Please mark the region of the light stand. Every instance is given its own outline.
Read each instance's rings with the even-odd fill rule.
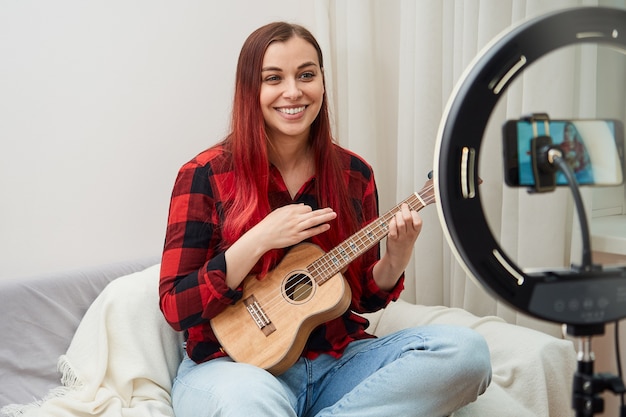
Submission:
[[[626,317],[626,268],[597,267],[592,264],[589,246],[584,249],[582,265],[568,270],[524,271],[509,258],[491,232],[481,205],[478,169],[482,141],[487,123],[495,106],[512,81],[540,57],[564,46],[585,43],[603,44],[626,54],[626,10],[600,7],[581,7],[552,13],[529,20],[494,39],[472,62],[456,86],[446,107],[439,130],[433,165],[436,205],[443,231],[452,251],[470,277],[475,279],[489,292],[512,307],[540,319],[568,325],[568,332],[579,339],[580,359],[575,377],[573,405],[579,417],[590,416],[604,406],[598,394],[607,389],[621,393],[624,385],[614,377],[594,373],[591,340],[594,335],[603,333],[605,323],[615,322]],[[588,308],[571,309],[560,307],[574,304],[583,305],[588,298],[594,301]],[[579,212],[579,219],[586,222],[586,217]],[[582,232],[588,234],[588,228],[584,227]]]
[[[626,388],[621,378],[609,373],[602,373],[598,374],[594,373],[594,362],[595,358],[591,346],[592,337],[604,333],[604,323],[592,326],[567,326],[567,334],[576,337],[578,341],[578,350],[577,369],[573,377],[572,396],[572,407],[576,413],[576,417],[589,417],[604,411],[604,400],[598,395],[606,390],[612,391],[615,394],[622,394],[626,392]],[[620,410],[620,416],[625,416],[625,409]]]
[[[535,133],[535,137],[531,140],[531,162],[535,184],[528,192],[540,193],[553,191],[556,187],[556,171],[560,170],[566,178],[572,192],[581,228],[583,250],[581,266],[572,266],[573,270],[589,272],[602,271],[602,266],[592,264],[589,228],[583,202],[575,175],[563,157],[562,152],[558,146],[553,145],[549,130],[549,118],[547,114],[532,114],[527,118],[532,124],[534,133],[538,131],[537,122],[543,122],[545,134],[540,136]],[[578,348],[577,369],[573,377],[572,392],[572,407],[575,411],[577,417],[589,417],[604,411],[604,401],[599,394],[608,389],[618,395],[626,392],[626,388],[620,377],[608,373],[594,374],[594,354],[591,347],[592,337],[604,334],[605,326],[604,322],[590,325],[566,325],[567,334],[577,338]]]

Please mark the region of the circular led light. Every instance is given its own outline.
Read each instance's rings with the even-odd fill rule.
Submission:
[[[448,104],[440,125],[434,163],[435,192],[439,217],[450,246],[469,274],[480,282],[489,292],[517,309],[546,320],[575,325],[604,323],[626,317],[626,268],[605,269],[587,272],[575,271],[544,271],[533,273],[524,272],[504,253],[491,233],[482,210],[477,170],[483,134],[492,111],[510,83],[531,64],[544,55],[560,47],[583,43],[608,44],[626,53],[626,10],[595,7],[584,7],[557,12],[527,21],[496,39],[474,60],[457,86]]]

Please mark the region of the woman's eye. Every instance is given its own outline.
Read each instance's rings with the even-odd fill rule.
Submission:
[[[306,72],[302,74],[301,74],[300,78],[304,80],[310,80],[314,78],[315,76],[316,75],[312,72]]]
[[[280,77],[276,75],[270,75],[265,78],[264,81],[270,83],[276,83],[280,81]]]

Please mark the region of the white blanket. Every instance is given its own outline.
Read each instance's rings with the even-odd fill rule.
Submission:
[[[61,386],[51,391],[49,395],[41,401],[26,405],[9,405],[0,410],[0,415],[29,417],[34,416],[59,417],[97,416],[108,417],[174,417],[170,402],[171,384],[182,356],[182,335],[174,331],[165,321],[158,307],[158,280],[160,264],[142,271],[119,278],[111,282],[91,305],[78,328],[67,352],[59,360],[59,369],[62,373]]]

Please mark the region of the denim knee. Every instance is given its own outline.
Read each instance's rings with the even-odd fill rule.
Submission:
[[[456,364],[459,370],[458,377],[467,383],[473,381],[478,395],[483,394],[491,381],[492,373],[491,361],[489,348],[487,343],[483,336],[470,328],[460,327],[455,331],[460,348],[457,353],[456,358]]]
[[[176,417],[214,417],[222,415],[248,417],[255,415],[268,415],[284,417],[296,417],[295,413],[288,394],[278,380],[268,372],[256,367],[227,360],[216,359],[203,364],[186,366],[184,372],[180,372],[174,382],[172,393],[172,403]]]

